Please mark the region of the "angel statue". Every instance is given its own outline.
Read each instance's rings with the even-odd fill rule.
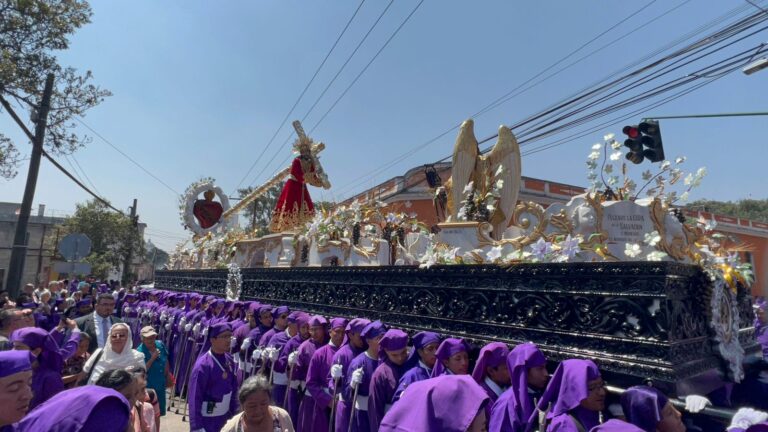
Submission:
[[[474,123],[471,118],[462,123],[454,148],[452,170],[448,207],[452,222],[460,220],[459,211],[467,194],[486,196],[492,189],[494,204],[486,206],[490,213],[486,219],[493,226],[492,237],[497,240],[501,239],[511,220],[517,201],[521,183],[521,156],[518,143],[510,128],[503,125],[499,127],[498,140],[490,152],[484,155],[480,153],[477,140],[474,133]]]
[[[270,228],[271,232],[282,232],[289,231],[313,219],[314,215],[314,207],[307,188],[307,184],[328,189],[332,186],[319,162],[318,153],[325,148],[323,143],[315,144],[311,138],[306,135],[299,121],[294,121],[293,125],[299,138],[293,144],[294,153],[298,154],[292,162],[288,176],[272,214]]]

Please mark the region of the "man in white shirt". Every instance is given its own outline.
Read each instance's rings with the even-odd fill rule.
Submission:
[[[92,353],[98,348],[103,348],[108,338],[109,331],[112,325],[124,322],[119,318],[112,314],[115,307],[115,297],[108,293],[103,293],[98,296],[95,311],[91,314],[78,318],[76,322],[81,331],[86,333],[91,337],[88,352]]]

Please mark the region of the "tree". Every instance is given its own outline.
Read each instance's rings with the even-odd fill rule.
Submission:
[[[84,260],[92,265],[92,273],[97,277],[106,278],[111,270],[120,270],[127,256],[129,248],[133,248],[134,256],[146,257],[144,242],[129,216],[111,211],[100,201],[92,200],[84,204],[77,204],[75,213],[64,222],[64,234],[73,233],[84,233],[89,237],[92,243],[91,253]]]
[[[36,106],[42,93],[46,75],[52,72],[56,78],[46,132],[44,147],[51,154],[70,154],[89,142],[90,138],[76,133],[74,120],[112,94],[91,83],[92,75],[90,71],[78,73],[76,69],[60,65],[54,53],[69,48],[69,37],[78,29],[89,22],[92,12],[88,2],[81,0],[0,0],[0,97],[9,103],[15,101],[22,110],[28,111],[28,118],[34,119]],[[9,137],[0,133],[0,177],[14,178],[19,160],[17,148]]]
[[[270,233],[269,226],[272,214],[282,189],[282,182],[270,188],[263,194],[246,207],[243,212],[248,222],[246,227],[246,231],[252,232],[257,236],[262,236]],[[237,190],[240,196],[245,197],[253,191],[252,187]]]
[[[730,201],[725,202],[719,201],[702,199],[690,203],[687,207],[692,210],[699,210],[713,213],[742,218],[768,223],[768,199],[759,200],[749,199],[745,199],[734,202]]]

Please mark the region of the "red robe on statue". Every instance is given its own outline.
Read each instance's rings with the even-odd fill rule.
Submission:
[[[314,215],[314,207],[307,188],[306,183],[315,186],[323,186],[316,174],[311,160],[299,156],[293,160],[288,178],[284,185],[277,203],[273,211],[270,226],[271,232],[280,232],[289,231],[313,219]]]

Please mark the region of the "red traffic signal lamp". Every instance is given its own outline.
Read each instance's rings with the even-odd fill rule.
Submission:
[[[626,126],[621,130],[628,137],[623,144],[630,149],[625,158],[636,164],[640,164],[643,160],[647,159],[652,162],[659,162],[664,160],[664,155],[659,124],[657,120],[646,120],[635,126]]]

